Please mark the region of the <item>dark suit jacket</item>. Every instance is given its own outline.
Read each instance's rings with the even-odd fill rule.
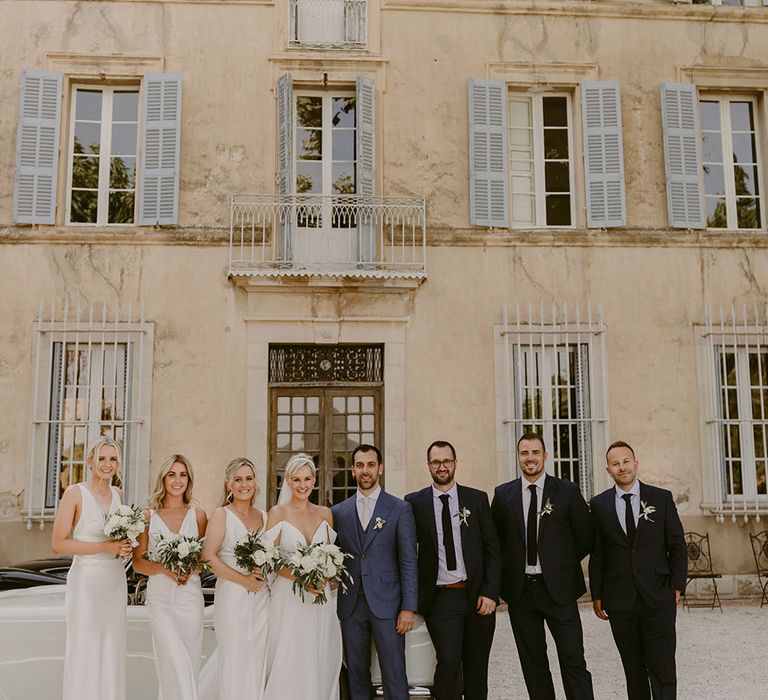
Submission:
[[[416,610],[418,597],[416,539],[414,519],[410,505],[382,490],[377,500],[367,530],[361,533],[356,506],[356,494],[332,508],[335,529],[338,535],[337,543],[342,550],[353,555],[353,559],[346,561],[352,580],[346,593],[340,592],[338,598],[338,612],[341,619],[347,619],[354,610],[361,586],[371,612],[377,617],[383,619],[396,618],[400,610]],[[375,527],[378,518],[384,522],[380,528]]]
[[[670,491],[640,483],[640,502],[655,509],[646,519],[640,516],[633,546],[629,541],[618,519],[615,503],[615,487],[611,488],[594,497],[590,503],[595,530],[595,544],[589,562],[590,589],[593,599],[600,599],[604,610],[628,611],[633,607],[638,593],[649,607],[656,608],[674,598],[674,590],[684,590],[687,572],[687,554],[682,525]]]
[[[549,502],[552,507],[551,513],[541,516],[537,542],[539,558],[546,587],[554,600],[562,605],[575,601],[587,590],[580,562],[592,550],[592,526],[588,507],[577,486],[572,482],[547,475],[543,491],[543,503],[538,504],[541,511]],[[502,577],[501,596],[513,606],[522,593],[525,580],[526,550],[526,534],[524,522],[521,478],[497,486],[492,505],[492,511],[502,550]]]
[[[472,602],[482,595],[498,602],[501,570],[498,538],[494,527],[486,493],[476,489],[457,485],[459,509],[466,508],[470,511],[465,524],[460,525],[462,554],[468,578],[468,595]],[[419,589],[419,612],[424,616],[430,608],[438,574],[438,542],[432,485],[419,491],[407,495],[404,499],[412,505],[416,522],[418,549]]]

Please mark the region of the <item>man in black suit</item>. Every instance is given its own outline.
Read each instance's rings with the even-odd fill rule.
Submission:
[[[486,492],[455,484],[455,474],[457,462],[455,450],[449,442],[435,441],[427,449],[427,463],[433,481],[432,485],[406,496],[405,500],[411,504],[416,521],[418,548],[419,592],[419,611],[424,617],[436,651],[437,660],[433,696],[438,700],[459,700],[462,696],[467,699],[486,700],[488,693],[487,679],[489,658],[495,627],[495,610],[498,600],[500,577],[500,553]]]
[[[590,505],[595,529],[595,545],[589,561],[590,585],[595,613],[600,619],[609,620],[613,636],[622,661],[629,700],[663,699],[676,698],[675,633],[676,605],[684,588],[687,574],[687,555],[683,528],[670,491],[637,481],[638,465],[634,451],[625,441],[613,442],[606,454],[607,470],[616,485],[591,499]]]
[[[534,700],[554,700],[555,692],[547,658],[544,622],[548,626],[556,645],[566,698],[580,700],[593,698],[592,680],[584,659],[583,635],[577,600],[586,590],[581,561],[592,549],[592,528],[588,507],[577,486],[571,482],[544,473],[547,455],[542,437],[535,433],[524,433],[517,445],[519,465],[522,477],[498,486],[491,506],[502,549],[502,580],[501,595],[508,603],[511,623],[529,696]]]

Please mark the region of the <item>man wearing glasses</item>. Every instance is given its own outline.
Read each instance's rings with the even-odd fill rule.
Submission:
[[[455,475],[457,464],[455,449],[449,442],[439,440],[432,443],[427,450],[427,464],[432,481],[430,486],[406,496],[413,509],[417,529],[419,586],[418,609],[425,619],[436,653],[437,661],[433,694],[436,700],[459,700],[462,696],[467,699],[485,700],[488,694],[487,681],[489,656],[495,629],[495,610],[498,600],[501,571],[500,550],[486,492],[456,484]]]

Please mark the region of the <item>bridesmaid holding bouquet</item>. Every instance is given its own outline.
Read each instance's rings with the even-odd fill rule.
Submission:
[[[63,700],[125,700],[126,607],[127,593],[124,559],[131,555],[132,547],[129,539],[109,540],[104,533],[106,520],[122,504],[122,493],[111,481],[120,479],[121,453],[119,443],[106,436],[99,436],[88,449],[86,462],[91,472],[87,482],[71,485],[65,490],[53,528],[52,548],[55,553],[74,556],[68,573],[65,600],[67,627],[63,688]]]
[[[174,454],[165,461],[160,470],[150,502],[150,508],[143,516],[149,520],[149,530],[139,536],[133,567],[136,571],[148,576],[146,604],[153,644],[161,700],[198,700],[198,683],[202,645],[204,603],[199,575],[195,572],[181,572],[167,567],[159,561],[158,551],[164,543],[172,542],[180,537],[196,540],[204,536],[207,524],[206,513],[193,505],[192,496],[194,478],[191,464],[183,455]]]

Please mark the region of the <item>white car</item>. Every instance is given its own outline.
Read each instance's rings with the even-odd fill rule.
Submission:
[[[0,700],[52,700],[61,696],[66,629],[64,605],[65,585],[47,585],[0,592]],[[128,623],[126,672],[128,700],[156,700],[157,684],[146,608],[141,605],[129,605],[127,612]],[[419,617],[415,628],[406,638],[406,660],[412,697],[428,697],[435,666],[435,655],[424,621]],[[207,606],[204,611],[203,664],[213,652],[216,646],[213,619],[213,606]],[[377,657],[372,653],[372,675],[375,687],[381,685],[381,676]],[[342,699],[346,690],[342,671]]]

